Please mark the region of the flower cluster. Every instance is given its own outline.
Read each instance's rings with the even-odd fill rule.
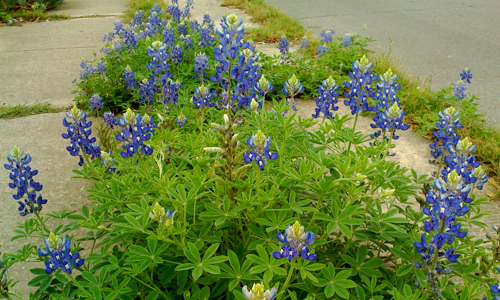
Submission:
[[[206,106],[207,107],[212,107],[216,104],[215,103],[210,101],[212,99],[213,95],[209,88],[208,88],[203,84],[202,84],[196,88],[192,98],[192,102],[193,102],[195,108],[198,109]]]
[[[33,213],[42,210],[42,205],[47,203],[47,200],[43,198],[40,193],[37,198],[37,192],[41,191],[43,187],[39,182],[34,181],[33,177],[38,174],[38,170],[32,170],[29,164],[31,161],[31,156],[20,149],[15,146],[9,153],[7,157],[8,163],[3,166],[10,171],[9,177],[13,182],[9,183],[9,187],[17,190],[17,194],[13,194],[13,198],[18,201],[19,205],[20,205],[18,209],[22,217],[29,213]],[[26,199],[20,201],[26,194]]]
[[[315,99],[317,108],[315,108],[315,114],[311,114],[313,118],[318,118],[322,112],[325,118],[334,119],[332,111],[337,111],[339,107],[334,105],[338,102],[337,96],[338,98],[339,94],[337,91],[339,87],[336,83],[334,79],[330,76],[329,78],[323,81],[321,86],[317,89],[319,97]]]
[[[92,95],[90,99],[89,98],[90,103],[89,105],[89,109],[93,109],[96,111],[103,107],[104,107],[104,102],[103,102],[101,97],[99,93]]]
[[[348,47],[352,45],[352,35],[350,34],[345,34],[345,35],[342,39],[342,43],[343,47]]]
[[[195,75],[200,79],[200,83],[204,83],[205,81],[205,70],[209,67],[208,62],[208,58],[207,58],[205,53],[201,53],[197,54],[194,60],[195,62],[194,66],[194,70],[199,74]]]
[[[280,51],[281,55],[281,62],[286,62],[288,59],[289,58],[287,54],[288,54],[289,48],[289,42],[286,36],[287,35],[282,35],[281,39],[280,37],[280,42],[278,43],[278,47]]]
[[[86,121],[87,114],[74,106],[71,110],[66,113],[66,117],[64,118],[62,123],[67,129],[67,133],[63,133],[62,136],[65,139],[70,139],[71,145],[66,148],[72,156],[79,156],[80,160],[78,164],[82,166],[84,162],[83,156],[79,153],[82,151],[84,155],[90,155],[92,159],[100,156],[100,149],[99,145],[96,145],[96,138],[90,136],[92,131],[91,129],[92,121]]]
[[[375,109],[377,115],[372,120],[376,123],[369,124],[373,128],[379,128],[380,130],[374,133],[371,137],[378,137],[383,132],[384,139],[387,132],[390,132],[390,138],[398,139],[400,137],[394,134],[396,129],[403,130],[408,130],[409,125],[403,125],[404,112],[400,107],[399,99],[396,95],[401,86],[397,84],[397,75],[393,74],[390,68],[388,71],[379,77],[379,83],[376,84],[377,92],[373,97],[377,102]]]
[[[173,217],[175,213],[173,212],[169,209],[166,211],[165,210],[158,202],[156,202],[151,212],[149,212],[149,216],[150,218],[155,220],[156,221],[161,225],[167,227],[172,225],[173,223]]]
[[[369,86],[378,78],[372,72],[373,63],[368,60],[365,55],[358,61],[352,63],[353,71],[349,72],[350,82],[345,82],[345,86],[348,90],[345,94],[346,100],[344,100],[344,105],[350,106],[351,114],[356,114],[360,112],[370,111],[372,109],[367,102],[368,98],[374,96],[373,89]]]
[[[317,258],[317,254],[309,254],[310,251],[308,245],[310,245],[314,242],[315,236],[313,232],[309,231],[305,233],[304,227],[297,221],[292,225],[288,225],[283,236],[282,232],[278,232],[277,237],[278,241],[282,243],[281,252],[276,252],[278,251],[273,252],[273,256],[275,259],[288,258],[288,261],[290,261],[295,257],[296,257],[300,254],[300,258],[312,261]]]
[[[45,271],[47,274],[51,274],[54,271],[60,268],[63,271],[71,274],[73,268],[77,268],[83,265],[84,259],[80,257],[79,253],[71,253],[71,243],[70,239],[66,236],[62,239],[60,238],[52,232],[50,232],[49,237],[44,239],[45,249],[38,249],[38,254],[43,257],[49,257],[49,260],[44,263],[46,267]]]
[[[156,124],[154,123],[153,118],[147,115],[142,116],[133,112],[129,107],[122,117],[117,119],[117,125],[121,127],[121,133],[116,135],[116,139],[124,143],[122,147],[125,151],[120,152],[120,155],[124,158],[130,157],[139,152],[139,148],[142,154],[149,155],[153,154],[153,149],[146,145],[144,142],[149,140]]]
[[[303,49],[308,49],[310,45],[310,44],[307,37],[305,35],[304,38],[303,36],[301,40],[301,44],[300,48]]]
[[[500,288],[498,283],[496,283],[490,286],[490,292],[494,294],[496,295],[490,300],[500,300]],[[498,266],[497,271],[500,275],[500,267],[499,268]],[[483,298],[483,300],[488,300],[487,298]]]
[[[468,68],[466,67],[462,72],[460,75],[461,79],[456,83],[454,85],[453,93],[457,98],[457,100],[461,100],[466,97],[466,95],[465,91],[467,90],[466,83],[471,83],[472,75],[472,74]]]
[[[335,33],[332,27],[332,29],[326,29],[326,27],[324,27],[322,31],[320,33],[321,38],[321,42],[326,43],[332,43],[333,39],[333,34],[335,34]]]
[[[271,137],[267,137],[261,132],[263,131],[258,130],[257,133],[251,136],[247,140],[247,145],[252,149],[244,154],[244,159],[245,163],[249,163],[252,161],[256,161],[257,166],[262,170],[264,170],[265,162],[266,159],[275,159],[278,157],[278,153],[270,153],[269,150],[271,143]]]
[[[435,123],[439,131],[433,132],[434,140],[432,144],[430,144],[431,151],[431,155],[436,159],[443,156],[450,149],[456,145],[461,137],[456,133],[456,129],[462,128],[463,124],[460,124],[459,113],[454,107],[450,107],[439,113],[438,114],[440,121]]]
[[[298,104],[294,101],[294,97],[300,93],[304,92],[304,87],[296,77],[294,73],[291,78],[287,80],[284,84],[284,87],[282,91],[283,94],[290,97],[291,98],[287,98],[286,103],[288,105],[292,104],[292,109],[297,112],[296,104]]]
[[[253,284],[252,289],[249,291],[246,285],[242,288],[242,292],[246,299],[257,300],[272,300],[276,298],[277,292],[276,288],[273,287],[271,290],[265,290],[264,284],[260,283],[255,283],[257,284]]]
[[[457,218],[463,216],[471,210],[468,204],[473,201],[469,196],[475,186],[481,189],[487,180],[487,176],[480,166],[480,162],[476,161],[472,152],[476,149],[474,145],[466,138],[460,140],[454,129],[459,127],[458,113],[454,108],[449,108],[440,114],[442,134],[434,135],[443,139],[438,142],[444,146],[442,153],[440,149],[439,154],[443,156],[443,168],[434,181],[433,188],[428,191],[426,201],[431,207],[424,207],[423,212],[431,218],[425,222],[424,227],[425,232],[433,232],[429,243],[425,234],[422,234],[420,242],[415,242],[414,246],[421,255],[423,262],[415,262],[416,268],[424,268],[428,270],[427,279],[435,295],[440,295],[439,286],[437,279],[438,275],[453,271],[438,257],[443,257],[452,263],[456,263],[460,254],[455,254],[456,248],[451,246],[444,250],[446,244],[452,244],[456,238],[464,238],[468,232],[462,230]],[[433,151],[441,148],[435,147]]]
[[[188,119],[181,111],[180,113],[177,117],[175,121],[179,126],[181,128],[187,123]]]

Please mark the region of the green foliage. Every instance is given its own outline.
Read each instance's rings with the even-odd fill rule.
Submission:
[[[47,103],[39,104],[41,103],[35,103],[37,104],[30,105],[0,106],[0,118],[10,119],[11,118],[26,116],[45,113],[53,113],[65,111],[69,109],[66,107],[62,108],[58,107],[54,107]]]
[[[0,9],[6,12],[10,12],[22,10],[33,10],[43,12],[47,10],[53,9],[59,6],[63,3],[63,0],[0,0]]]

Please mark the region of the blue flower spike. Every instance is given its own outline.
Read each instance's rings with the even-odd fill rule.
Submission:
[[[264,284],[260,283],[255,283],[257,284],[253,284],[252,289],[248,290],[247,286],[242,287],[242,292],[246,299],[257,300],[272,300],[276,298],[277,292],[276,288],[273,287],[271,290],[265,290]]]
[[[18,209],[21,216],[25,216],[30,213],[34,213],[42,210],[42,205],[46,204],[47,200],[43,198],[40,193],[37,197],[37,192],[41,192],[43,186],[32,178],[38,174],[38,170],[32,170],[29,164],[31,161],[31,156],[15,146],[9,153],[7,157],[8,163],[3,166],[11,172],[9,176],[12,181],[9,185],[10,188],[17,190],[16,194],[13,194],[13,198],[18,201],[19,205]],[[23,197],[26,197],[23,202]]]
[[[312,231],[305,232],[304,225],[302,227],[298,220],[292,225],[288,225],[283,236],[282,232],[278,232],[277,237],[278,241],[282,243],[281,252],[276,252],[278,251],[273,252],[273,257],[276,259],[287,258],[289,262],[295,257],[300,255],[301,258],[307,260],[312,261],[317,258],[317,254],[310,254],[308,245],[310,245],[314,242],[315,236]]]
[[[72,273],[72,269],[77,268],[83,265],[84,259],[80,257],[80,253],[71,253],[71,243],[70,239],[66,236],[62,239],[60,238],[52,232],[50,232],[49,237],[44,239],[45,249],[38,249],[38,254],[43,257],[49,257],[49,260],[44,263],[46,267],[45,272],[50,275],[52,272],[60,268],[63,272]]]
[[[173,218],[175,214],[175,212],[173,212],[169,209],[166,211],[164,207],[162,207],[157,201],[149,215],[150,218],[155,220],[156,221],[161,225],[167,227],[171,226],[173,223]]]
[[[273,160],[278,158],[278,153],[270,153],[269,148],[271,144],[271,137],[266,137],[259,129],[258,132],[247,139],[247,145],[252,149],[244,154],[244,159],[245,163],[250,163],[251,161],[255,161],[258,167],[262,170],[264,170],[265,162],[268,158]]]
[[[82,166],[84,162],[83,155],[79,152],[82,151],[84,155],[90,155],[92,159],[100,156],[100,147],[96,143],[96,138],[90,136],[92,132],[91,127],[93,121],[86,121],[87,114],[83,111],[74,106],[70,111],[66,113],[66,118],[64,118],[62,123],[67,129],[67,133],[63,133],[62,136],[65,139],[69,139],[72,145],[67,147],[68,152],[73,156],[79,156],[80,160],[78,164]]]

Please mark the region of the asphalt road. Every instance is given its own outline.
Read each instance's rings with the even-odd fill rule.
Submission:
[[[500,68],[500,0],[420,0],[416,1],[404,0],[266,0],[270,4],[296,18],[307,28],[315,34],[319,34],[323,27],[334,28],[337,37],[349,33],[357,33],[377,40],[369,47],[373,50],[388,52],[399,58],[407,73],[417,76],[431,78],[431,88],[436,89],[448,86],[460,79],[459,75],[464,67],[469,67],[474,76],[467,92],[476,95],[479,99],[479,111],[484,114],[488,124],[500,127],[500,98],[499,94]],[[366,23],[366,30],[362,29]]]

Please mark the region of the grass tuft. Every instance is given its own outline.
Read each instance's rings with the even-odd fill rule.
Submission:
[[[8,106],[6,105],[0,106],[0,119],[8,119],[45,113],[54,113],[66,111],[70,108],[66,107],[54,107],[47,103],[38,103],[31,105],[24,105]]]

